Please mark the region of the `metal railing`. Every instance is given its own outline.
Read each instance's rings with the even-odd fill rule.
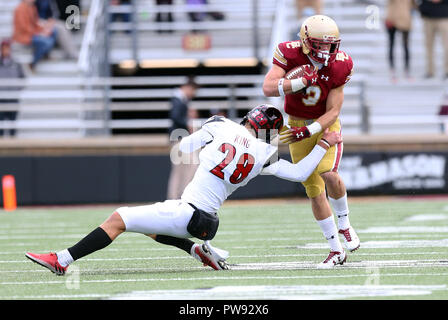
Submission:
[[[14,101],[18,102],[0,103],[0,111],[16,111],[23,113],[40,115],[35,119],[18,119],[13,122],[0,122],[0,128],[13,128],[26,131],[35,130],[57,131],[63,129],[77,131],[80,136],[95,135],[108,135],[112,129],[167,129],[171,124],[168,115],[173,89],[186,82],[186,77],[142,77],[80,78],[42,79],[36,78],[31,81],[23,79],[0,80],[0,101]],[[190,103],[192,108],[205,111],[224,110],[232,120],[238,121],[241,114],[258,104],[270,102],[264,95],[260,86],[263,82],[264,75],[245,75],[243,76],[198,76],[197,81],[202,87],[198,90],[196,98]],[[352,127],[359,131],[362,125],[360,105],[361,82],[355,80],[353,84],[345,89],[346,101],[343,109],[345,113],[343,120],[345,128]],[[166,112],[168,118],[160,119],[135,119],[119,120],[111,119],[111,113],[119,111],[133,112],[142,111]],[[78,113],[85,114],[96,114],[96,117],[77,117]],[[26,91],[8,90],[8,88],[27,87]],[[104,87],[109,88],[107,102],[104,98]],[[86,91],[89,95],[86,99]],[[277,104],[281,109],[282,105]]]
[[[104,37],[105,21],[104,15],[105,11],[105,1],[99,0],[92,0],[81,46],[78,62],[78,68],[83,72],[86,77],[93,76],[98,76],[104,73],[104,65],[105,61],[104,59],[105,51],[104,49],[105,41]]]
[[[200,5],[189,5],[180,0],[174,1],[172,5],[157,5],[152,1],[141,0],[132,2],[132,5],[108,6],[108,15],[128,15],[127,21],[113,21],[108,25],[108,29],[111,33],[112,63],[118,63],[122,61],[132,59],[137,62],[142,59],[184,58],[185,54],[199,60],[203,57],[213,58],[225,56],[229,58],[245,58],[252,57],[258,59],[264,57],[264,47],[262,39],[271,32],[275,9],[277,0],[262,1],[258,0],[246,0],[212,1],[208,4]],[[182,39],[177,38],[191,32],[209,35],[212,40],[212,50],[199,50],[195,52],[189,52],[182,47]],[[222,18],[198,20],[192,19],[190,15],[202,13],[220,13]],[[171,14],[174,21],[156,21],[157,14]],[[231,51],[218,47],[221,42],[227,43],[227,47],[233,47]],[[237,45],[235,40],[239,40]]]

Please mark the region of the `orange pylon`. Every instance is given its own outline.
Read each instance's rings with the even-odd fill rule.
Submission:
[[[13,175],[6,175],[2,177],[3,200],[4,210],[7,211],[14,211],[17,207],[16,192],[15,179]]]

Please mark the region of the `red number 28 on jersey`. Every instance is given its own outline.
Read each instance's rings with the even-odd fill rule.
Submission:
[[[243,181],[249,174],[253,167],[255,163],[255,158],[251,155],[247,153],[243,153],[240,157],[237,163],[236,168],[228,180],[233,184],[237,184]],[[212,169],[210,172],[219,178],[224,180],[224,173],[222,170],[229,165],[234,158],[236,153],[236,148],[232,145],[228,143],[224,143],[217,149],[223,153],[226,153],[226,155],[222,162]]]

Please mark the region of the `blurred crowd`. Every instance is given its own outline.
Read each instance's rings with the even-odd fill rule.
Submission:
[[[75,28],[70,28],[67,21],[71,14],[67,7],[73,5],[81,12],[81,0],[21,0],[15,9],[13,15],[13,30],[9,39],[1,39],[0,78],[19,78],[30,72],[34,72],[37,64],[48,56],[55,47],[59,47],[64,59],[77,59],[78,51],[74,37]],[[411,51],[410,46],[413,15],[419,14],[423,22],[424,43],[420,44],[425,47],[425,78],[435,78],[435,61],[440,58],[434,56],[435,45],[439,39],[442,44],[444,53],[443,62],[444,79],[448,79],[448,0],[387,0],[384,17],[384,23],[388,38],[388,61],[392,82],[397,80],[397,66],[394,50],[396,43],[397,34],[401,34],[401,43],[403,55],[403,68],[406,78],[412,81],[411,62]],[[227,19],[223,13],[206,7],[210,0],[181,0],[187,5],[186,16],[189,21],[198,22],[209,20],[218,21]],[[324,0],[294,0],[298,24],[309,15],[324,13]],[[159,33],[169,33],[173,32],[166,23],[175,22],[175,16],[167,7],[154,13],[154,22],[161,24]],[[22,48],[31,52],[32,56],[29,64],[24,64],[27,70],[23,70],[23,66],[15,62],[14,51],[12,47]],[[129,22],[133,20],[131,9],[123,12],[114,12],[111,16],[111,21]],[[110,0],[111,6],[131,6],[134,0]],[[154,0],[155,6],[174,6],[175,0]],[[15,114],[11,111],[0,111],[0,119],[15,119]],[[352,0],[366,5],[375,4],[375,1],[363,0]],[[189,30],[195,33],[199,30]]]
[[[388,56],[392,82],[396,82],[397,78],[397,74],[394,54],[395,38],[397,33],[401,33],[403,53],[404,69],[405,75],[409,80],[413,80],[410,70],[410,61],[411,55],[409,46],[410,42],[410,33],[412,29],[412,16],[414,12],[418,11],[423,21],[424,43],[426,62],[425,65],[425,78],[432,78],[435,76],[434,55],[434,50],[437,38],[439,35],[442,44],[444,53],[443,64],[444,79],[448,79],[448,0],[388,0],[386,10],[385,25],[388,35],[388,46],[389,52]]]
[[[77,49],[71,33],[72,29],[68,28],[66,25],[67,14],[66,9],[68,5],[74,5],[80,8],[79,0],[66,1],[46,0],[22,0],[14,11],[13,30],[12,41],[20,46],[28,47],[32,49],[32,60],[29,66],[31,70],[34,70],[37,63],[47,56],[55,46],[59,46],[63,51],[66,59],[77,59]]]

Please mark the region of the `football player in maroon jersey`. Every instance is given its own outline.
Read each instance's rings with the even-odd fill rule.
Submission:
[[[347,53],[339,50],[340,39],[338,26],[332,18],[322,15],[315,15],[306,19],[303,23],[300,30],[300,40],[280,43],[275,49],[273,59],[273,66],[266,75],[263,85],[264,95],[270,97],[280,96],[284,97],[284,110],[289,116],[288,125],[280,134],[280,140],[289,144],[290,152],[293,162],[300,161],[314,146],[319,140],[323,132],[327,127],[331,131],[342,131],[339,117],[344,97],[344,86],[350,79],[353,69],[353,60]],[[354,251],[359,248],[360,244],[359,238],[350,224],[348,215],[349,211],[345,185],[338,173],[338,167],[342,157],[343,146],[342,142],[329,149],[322,161],[313,173],[303,184],[310,200],[313,213],[330,246],[330,255],[318,266],[322,268],[330,268],[344,262],[346,258],[346,254],[339,240],[338,233],[342,235],[347,250]],[[289,71],[302,65],[303,71],[298,77],[289,80],[284,77]],[[338,229],[336,226],[330,204],[338,218]],[[325,185],[327,189],[329,202],[327,199]]]

